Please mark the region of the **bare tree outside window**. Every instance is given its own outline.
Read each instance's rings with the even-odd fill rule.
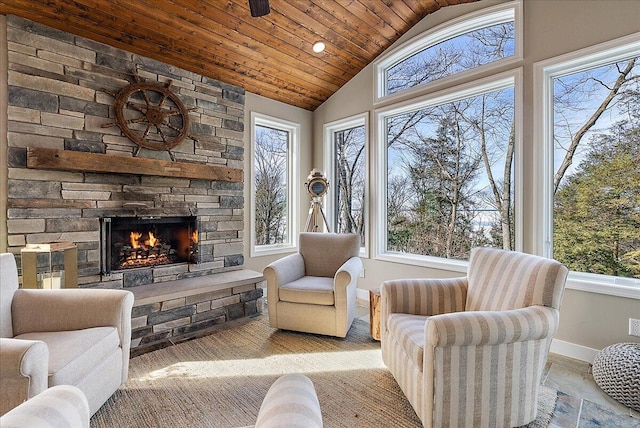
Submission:
[[[288,185],[287,180],[288,164],[287,166],[290,135],[287,131],[256,125],[255,130],[254,176],[255,194],[255,245],[280,244],[287,241],[287,199]]]
[[[411,56],[388,68],[386,72],[386,94],[389,95],[442,78],[506,58],[515,54],[515,23],[511,21],[478,29],[458,36],[429,47]]]
[[[336,209],[335,216],[335,228],[337,233],[356,233],[360,235],[362,244],[364,247],[364,195],[365,173],[365,131],[364,126],[358,126],[353,128],[342,130],[334,133],[335,157],[335,205]]]

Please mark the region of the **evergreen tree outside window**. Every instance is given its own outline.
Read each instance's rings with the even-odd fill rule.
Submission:
[[[572,277],[581,280],[640,288],[640,42],[636,39],[635,44],[613,43],[611,49],[594,48],[565,61],[557,61],[554,65],[538,65],[544,78],[544,93],[549,106],[545,121],[549,130],[546,144],[548,149],[546,199],[547,207],[545,254],[566,264],[572,272]]]
[[[515,145],[515,94],[512,82],[507,78],[507,85],[489,91],[479,87],[476,95],[460,98],[455,93],[450,101],[385,116],[386,176],[386,252],[464,260],[468,259],[471,247],[490,246],[508,249],[515,249],[515,199],[514,167]]]

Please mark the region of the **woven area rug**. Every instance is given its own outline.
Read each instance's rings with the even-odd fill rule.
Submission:
[[[420,421],[382,361],[379,341],[373,341],[369,335],[368,323],[356,319],[345,340],[302,333],[280,331],[269,327],[266,314],[209,335],[133,358],[130,362],[129,380],[119,389],[91,419],[91,428],[134,427],[240,427],[254,424],[262,401],[270,385],[281,375],[287,373],[304,373],[313,381],[319,398],[325,427],[421,427]],[[530,427],[547,427],[555,405],[556,391],[543,387],[541,394],[539,416]]]

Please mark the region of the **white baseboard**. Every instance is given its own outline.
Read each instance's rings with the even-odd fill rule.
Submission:
[[[553,339],[550,349],[550,352],[589,363],[593,363],[596,356],[599,351],[598,349],[591,348],[565,341]]]

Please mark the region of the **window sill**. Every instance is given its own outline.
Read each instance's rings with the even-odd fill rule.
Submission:
[[[463,260],[444,259],[442,258],[401,253],[387,252],[376,256],[375,259],[378,260],[396,263],[405,264],[442,270],[466,274],[469,261]]]
[[[640,300],[640,287],[633,284],[634,281],[624,278],[607,277],[599,278],[595,275],[594,276],[571,272],[567,278],[566,287],[568,289],[576,290],[599,294]],[[398,253],[384,253],[375,257],[376,260],[423,267],[466,274],[468,265],[468,261],[458,260],[449,260],[440,258]]]
[[[298,247],[293,245],[287,244],[276,244],[274,245],[264,245],[256,247],[252,247],[251,252],[251,257],[257,257],[273,255],[296,252]]]
[[[576,290],[612,296],[636,299],[640,300],[640,287],[629,284],[630,285],[615,283],[618,278],[614,278],[610,281],[607,280],[608,277],[600,281],[594,278],[584,278],[578,273],[570,272],[567,280],[566,287],[568,289]],[[628,282],[631,283],[632,279]],[[622,282],[627,282],[623,280]]]

